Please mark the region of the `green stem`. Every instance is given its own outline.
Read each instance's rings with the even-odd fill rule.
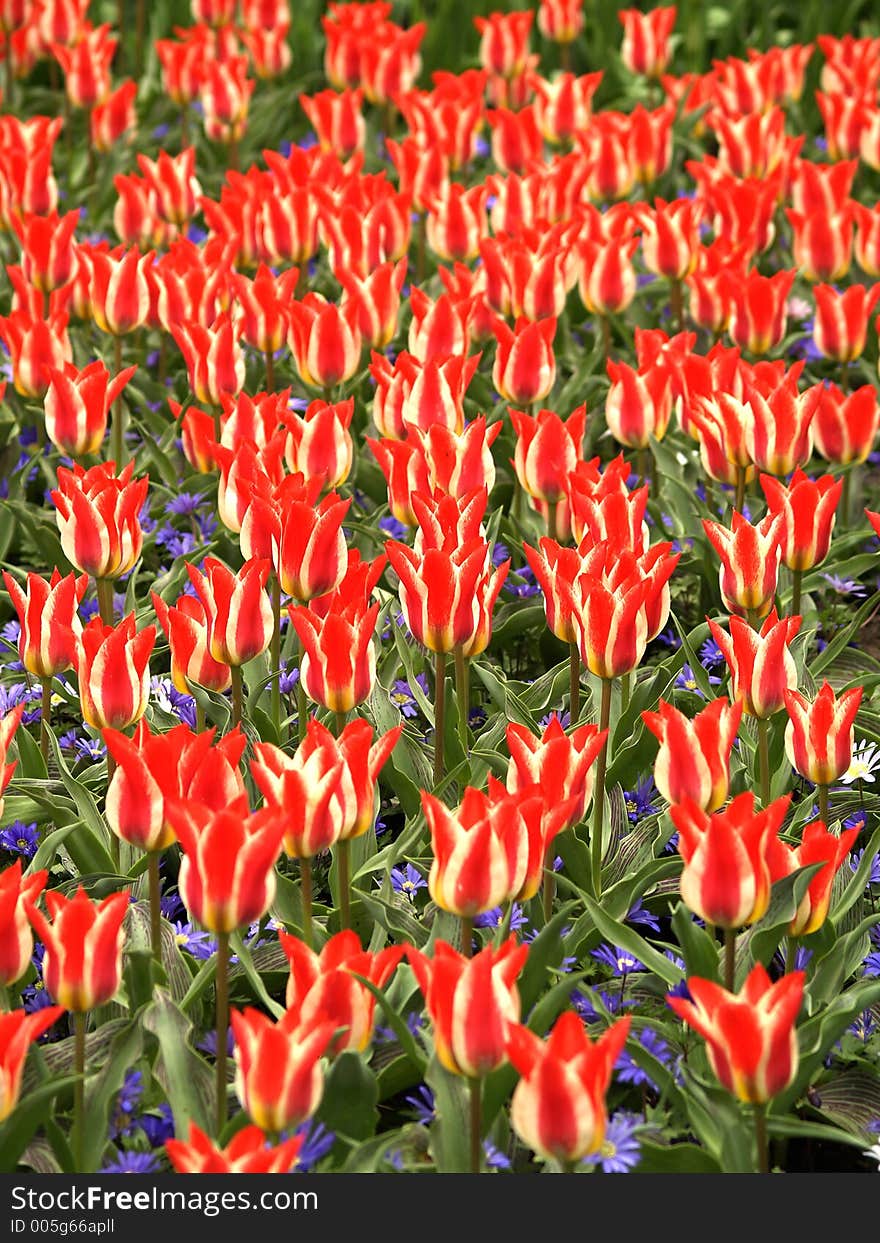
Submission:
[[[621,679],[621,706],[622,712],[626,712],[630,704],[631,692],[631,682],[632,676],[631,672],[626,672]]]
[[[227,1036],[229,1020],[229,1000],[228,977],[229,955],[229,933],[221,932],[217,936],[216,1000],[216,1130],[218,1139],[226,1123],[228,1109],[227,1096]]]
[[[232,721],[233,727],[241,723],[243,712],[243,675],[241,666],[231,666],[232,715]]]
[[[735,964],[736,934],[734,928],[724,928],[724,985],[728,992],[734,993],[735,977]]]
[[[817,786],[819,818],[827,827],[829,823],[829,788],[827,784],[820,784]]]
[[[121,393],[116,399],[113,406],[111,429],[111,459],[115,462],[117,474],[126,463],[125,427],[125,406]],[[122,370],[122,339],[120,335],[114,334],[114,375],[118,375]]]
[[[460,918],[461,942],[461,951],[464,957],[469,958],[472,956],[473,943],[473,919],[462,915]]]
[[[770,772],[769,749],[769,721],[765,718],[758,718],[757,722],[758,734],[759,764],[759,773],[762,808],[768,808],[770,801]]]
[[[570,699],[570,725],[574,727],[579,718],[580,710],[580,653],[577,643],[569,642],[569,677]]]
[[[100,619],[105,626],[113,626],[115,622],[113,595],[113,580],[104,578],[95,579]]]
[[[794,970],[797,953],[797,938],[791,936],[786,939],[786,947],[784,971],[787,974]]]
[[[299,860],[300,870],[302,913],[302,938],[308,949],[313,947],[313,895],[312,866],[310,858],[304,857]]]
[[[158,965],[162,966],[161,935],[160,880],[159,866],[160,856],[159,851],[151,851],[148,856],[149,891],[150,911],[151,943],[153,956]]]
[[[468,733],[470,702],[469,673],[468,661],[464,654],[462,645],[456,645],[454,652],[455,679],[459,713],[459,735],[465,756],[468,752]]]
[[[4,110],[9,114],[14,113],[14,87],[13,60],[10,53],[9,42],[9,34],[7,34],[7,41],[6,54],[4,60],[4,72],[5,76],[4,95]]]
[[[49,677],[41,679],[41,715],[40,738],[40,749],[44,761],[48,766],[50,725],[51,718],[52,681]]]
[[[753,1105],[757,1156],[757,1172],[761,1174],[769,1174],[769,1156],[766,1120],[766,1104],[762,1103]]]
[[[203,732],[206,726],[206,719],[205,710],[201,703],[196,699],[196,722],[195,731],[197,734]]]
[[[802,584],[803,570],[797,569],[792,572],[792,598],[791,602],[790,615],[795,616],[800,614],[801,608]]]
[[[557,525],[557,521],[558,501],[548,501],[547,528],[547,534],[550,539],[558,542]]]
[[[273,631],[271,643],[271,717],[279,743],[283,742],[281,735],[281,587],[278,575],[273,573],[271,577],[271,599],[273,618]]]
[[[272,350],[266,350],[264,355],[265,361],[266,386],[267,392],[272,393],[275,391],[274,361]]]
[[[438,651],[435,655],[435,693],[434,712],[435,716],[434,743],[433,780],[435,790],[442,779],[444,770],[445,699],[446,653]]]
[[[350,888],[350,839],[342,839],[337,843],[338,851],[337,858],[339,886],[340,914],[341,928],[346,929],[351,929]]]
[[[600,332],[602,344],[603,360],[607,362],[610,354],[611,342],[611,332],[610,321],[606,315],[599,315],[600,327]]]
[[[606,733],[598,759],[596,779],[594,790],[594,808],[591,845],[593,890],[597,901],[601,896],[602,884],[601,875],[605,788],[608,754],[608,737]],[[606,731],[609,725],[613,680],[605,677],[602,681],[602,690],[599,731]]]
[[[639,447],[637,451],[636,468],[637,475],[642,484],[648,483],[648,470],[649,450],[647,445]]]
[[[553,911],[553,907],[556,891],[555,874],[552,868],[551,850],[545,860],[543,880],[543,913],[545,925],[551,921]]]
[[[851,486],[852,476],[855,469],[855,465],[850,465],[845,470],[843,476],[843,485],[840,504],[842,521],[844,526],[848,526],[849,519],[851,508]]]
[[[85,1064],[86,1040],[86,1014],[83,1010],[73,1014],[74,1034],[74,1072],[76,1079],[74,1086],[74,1103],[72,1141],[72,1150],[75,1172],[80,1173],[88,1172],[84,1169],[85,1161],[84,1153],[85,1141]]]
[[[471,1078],[469,1082],[470,1092],[470,1159],[471,1173],[476,1174],[481,1173],[482,1157],[482,1144],[481,1140],[482,1122],[482,1081],[478,1078]]]
[[[736,489],[734,507],[737,512],[742,513],[745,498],[746,480],[746,468],[738,465],[736,468]]]
[[[347,717],[347,713],[339,711],[334,712],[335,736],[339,738],[346,726]]]
[[[659,502],[661,493],[661,475],[657,459],[656,449],[652,447],[651,452],[652,471],[651,480],[651,496],[655,503]]]
[[[140,81],[143,71],[143,61],[145,44],[146,24],[146,0],[137,0],[135,28],[135,79]]]
[[[676,332],[682,332],[684,328],[684,312],[682,286],[681,280],[673,279],[670,282],[670,307],[673,324]]]
[[[298,665],[299,675],[296,685],[297,715],[297,722],[298,739],[301,744],[306,736],[306,729],[308,717],[308,710],[307,699],[302,675],[303,661],[305,650],[300,640],[298,644]]]

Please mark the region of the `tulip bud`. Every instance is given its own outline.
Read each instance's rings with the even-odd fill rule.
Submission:
[[[123,924],[129,905],[129,892],[113,894],[99,902],[91,901],[81,884],[72,900],[57,891],[48,891],[45,895],[50,921],[31,903],[28,907],[28,915],[35,931],[45,947],[43,978],[48,993],[65,1009],[79,1014],[105,1004],[113,998],[121,984],[124,935]]]
[[[112,579],[128,573],[140,557],[143,539],[139,516],[146,498],[149,482],[146,476],[133,480],[134,463],[129,462],[117,477],[114,463],[105,463],[86,470],[76,463],[72,470],[62,466],[57,467],[58,489],[51,492],[63,549],[69,561],[83,572],[97,579]]]
[[[406,950],[408,960],[424,997],[433,1028],[436,1055],[443,1066],[452,1073],[480,1080],[507,1061],[506,1046],[510,1027],[520,1020],[520,1000],[516,980],[522,969],[527,955],[527,945],[517,946],[515,938],[511,937],[498,949],[488,946],[469,959],[444,941],[436,942],[432,960],[410,945]]]
[[[165,1151],[175,1171],[180,1174],[287,1174],[295,1166],[305,1139],[305,1134],[294,1135],[275,1146],[266,1146],[266,1136],[258,1126],[248,1126],[238,1131],[225,1148],[221,1149],[191,1120],[188,1141],[173,1139],[165,1141]]]
[[[764,618],[772,608],[777,586],[784,522],[780,514],[768,514],[759,524],[751,525],[740,513],[733,511],[731,530],[716,522],[701,520],[707,537],[721,560],[719,579],[722,599],[728,612]]]
[[[25,1062],[30,1046],[55,1023],[64,1011],[63,1006],[50,1006],[29,1014],[22,1009],[4,1013],[0,1011],[0,1123],[5,1122],[18,1105]]]
[[[98,452],[104,440],[110,408],[136,370],[135,366],[125,369],[112,380],[103,362],[96,360],[80,372],[71,364],[62,371],[53,371],[44,402],[47,436],[61,452],[75,458]]]
[[[86,723],[96,729],[109,727],[124,730],[139,720],[146,710],[149,697],[149,660],[155,641],[156,630],[152,625],[137,633],[134,613],[130,613],[117,627],[106,625],[96,616],[83,628],[79,649],[77,667],[81,712]]]
[[[713,812],[722,806],[728,798],[730,776],[729,769],[731,753],[742,714],[742,702],[731,705],[726,699],[715,699],[691,720],[661,698],[658,712],[643,711],[642,719],[661,744],[654,766],[654,781],[666,802],[673,804],[690,800],[704,812]]]
[[[788,935],[792,937],[807,936],[820,929],[826,920],[830,905],[834,880],[859,834],[859,824],[838,834],[829,831],[820,820],[805,827],[800,845],[792,846],[776,840],[769,859],[773,883],[802,868],[817,864],[821,865],[811,878],[793,919],[788,927]]]
[[[722,1085],[740,1100],[761,1105],[782,1092],[794,1081],[799,1063],[796,1020],[801,1007],[805,978],[804,971],[789,972],[772,984],[763,965],[755,963],[738,994],[730,993],[713,982],[696,977],[687,977],[689,999],[668,995],[667,1002],[677,1015],[704,1037],[711,1066]]]
[[[797,671],[789,646],[800,628],[802,618],[797,616],[779,620],[774,608],[767,616],[760,631],[755,631],[748,622],[736,616],[731,616],[729,636],[713,619],[708,622],[712,636],[722,652],[731,674],[733,698],[742,702],[745,714],[765,719],[783,708],[785,691],[797,689]]]
[[[4,571],[3,578],[19,620],[20,627],[18,650],[25,669],[36,678],[45,680],[74,667],[77,661],[77,646],[82,627],[77,615],[77,606],[81,601],[88,585],[88,577],[69,574],[63,578],[56,567],[48,584],[38,575],[29,572],[24,592],[8,572]]]
[[[762,475],[760,480],[770,514],[781,516],[780,541],[782,560],[789,569],[795,571],[806,571],[823,562],[828,553],[838,505],[843,487],[842,479],[834,480],[830,474],[813,481],[799,469],[794,472],[789,486],[770,476]]]
[[[557,1019],[547,1039],[543,1040],[523,1025],[513,1027],[508,1038],[507,1052],[510,1060],[521,1076],[511,1100],[511,1123],[517,1134],[527,1146],[547,1160],[556,1160],[571,1165],[602,1149],[607,1123],[606,1099],[613,1069],[629,1034],[630,1016],[615,1021],[594,1043],[576,1013],[568,1010]]]
[[[837,696],[826,680],[812,703],[796,690],[784,690],[785,707],[789,718],[785,733],[786,754],[792,766],[802,777],[816,785],[829,785],[843,777],[851,765],[854,736],[854,722],[862,699],[863,687],[856,687]]]
[[[8,987],[14,984],[23,976],[29,965],[34,951],[34,945],[28,915],[28,907],[36,903],[46,884],[48,872],[42,869],[22,878],[22,864],[19,858],[13,865],[0,871],[0,985]]]
[[[205,575],[188,563],[187,570],[195,591],[205,610],[208,626],[208,650],[215,661],[234,667],[244,665],[267,649],[271,640],[273,621],[271,603],[265,589],[271,567],[267,561],[255,559],[247,561],[237,575],[215,557],[204,560]]]
[[[242,1011],[232,1010],[230,1016],[235,1038],[235,1091],[245,1111],[254,1123],[265,1132],[276,1133],[294,1128],[313,1115],[320,1103],[324,1085],[320,1059],[325,1052],[335,1029],[332,1021],[317,1021],[308,1026],[299,1024],[297,1012],[287,1012],[276,1022],[250,1007]]]
[[[676,6],[656,8],[646,13],[633,9],[618,11],[618,18],[625,29],[621,52],[623,63],[631,73],[657,78],[665,71],[671,53],[670,38],[676,17]]]
[[[493,383],[504,400],[519,405],[531,405],[546,398],[552,389],[556,375],[556,365],[553,348],[556,325],[556,319],[551,317],[534,322],[518,320],[514,331],[500,320],[496,328],[497,348],[493,371]]]

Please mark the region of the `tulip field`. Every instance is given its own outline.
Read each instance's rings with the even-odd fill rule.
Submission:
[[[872,4],[697,4],[621,9],[606,0],[350,0],[0,0],[0,1172],[35,1174],[876,1173],[880,1167],[880,636],[880,20]]]

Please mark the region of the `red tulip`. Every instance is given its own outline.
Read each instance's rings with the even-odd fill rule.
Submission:
[[[429,891],[434,902],[442,909],[466,918],[471,918],[510,899],[510,864],[507,850],[500,834],[498,810],[509,812],[509,805],[498,803],[493,818],[491,804],[485,795],[472,787],[466,787],[460,807],[453,811],[426,791],[422,791],[422,806],[431,834],[433,860],[429,876]]]
[[[556,375],[556,365],[553,349],[553,343],[557,321],[551,317],[532,323],[525,320],[518,320],[514,331],[501,321],[496,327],[497,346],[492,378],[496,388],[504,399],[517,405],[531,405],[546,398],[552,389]]]
[[[836,384],[819,386],[812,425],[813,439],[817,452],[828,461],[844,465],[864,462],[871,450],[876,438],[880,415],[876,391],[873,385],[863,385],[846,396]]]
[[[246,131],[250,99],[256,83],[247,78],[248,61],[246,56],[234,56],[225,60],[205,59],[199,82],[199,95],[203,110],[205,134],[212,140],[229,144],[240,140]]]
[[[135,106],[138,84],[132,79],[127,79],[92,109],[89,121],[91,140],[95,149],[104,154],[109,153],[125,136],[137,127],[137,115]]]
[[[28,916],[36,933],[44,945],[43,978],[47,992],[65,1009],[75,1012],[87,1011],[110,1001],[119,989],[122,975],[122,954],[125,935],[122,925],[129,906],[129,892],[115,893],[99,902],[91,900],[81,884],[72,900],[53,890],[45,892],[49,921],[32,903],[28,903]]]
[[[720,587],[724,605],[728,612],[764,618],[772,608],[777,587],[784,522],[781,514],[770,513],[758,524],[750,524],[739,512],[733,511],[731,530],[713,521],[701,520],[707,537],[721,560]]]
[[[204,574],[188,563],[187,570],[195,591],[205,610],[208,627],[208,650],[215,661],[234,667],[246,664],[268,648],[273,630],[272,607],[265,588],[270,570],[268,561],[253,559],[249,561],[236,574],[218,559],[210,557],[204,560]]]
[[[690,799],[671,806],[670,815],[679,833],[678,849],[685,864],[679,883],[682,900],[701,918],[726,929],[735,929],[755,922],[763,916],[769,905],[772,879],[768,859],[769,842],[778,837],[791,796],[778,799],[760,812],[755,811],[754,794],[746,793],[736,798],[723,810],[708,814]]]
[[[703,206],[695,200],[681,198],[669,203],[657,198],[653,209],[641,204],[637,216],[642,232],[642,253],[645,264],[651,272],[671,280],[681,280],[690,275],[696,266],[700,242],[698,229]]]
[[[789,209],[785,212],[793,229],[792,254],[804,277],[811,282],[822,281],[839,281],[848,273],[851,263],[853,239],[853,218],[849,208],[830,215],[823,209],[804,215]]]
[[[771,515],[782,515],[781,536],[781,550],[783,563],[792,571],[806,571],[823,562],[828,553],[838,505],[841,496],[843,481],[826,474],[814,482],[799,469],[794,472],[789,486],[770,476],[762,475],[760,481]]]
[[[829,831],[820,820],[805,827],[800,845],[790,846],[780,841],[775,841],[769,859],[772,878],[774,882],[802,868],[817,864],[822,864],[812,877],[787,930],[789,937],[807,936],[821,928],[827,917],[830,905],[834,880],[859,834],[860,825],[844,830],[838,835]]]
[[[365,145],[366,127],[362,111],[364,91],[344,89],[340,92],[325,90],[313,96],[299,95],[300,102],[318,138],[322,150],[331,151],[344,161]]]
[[[562,44],[573,42],[584,28],[583,0],[540,0],[537,17],[538,26],[543,36],[549,40]]]
[[[480,36],[479,58],[482,66],[489,72],[510,78],[523,70],[528,53],[530,32],[534,17],[534,12],[527,10],[508,13],[495,12],[486,17],[478,16],[473,18],[473,22]]]
[[[86,470],[76,463],[72,470],[62,466],[57,467],[58,488],[51,493],[63,549],[69,561],[79,569],[97,579],[114,579],[130,571],[140,557],[143,539],[139,516],[146,499],[149,482],[147,476],[132,479],[134,465],[130,461],[117,476],[114,463],[105,463]]]
[[[687,985],[691,1000],[669,995],[666,1000],[675,1013],[704,1037],[711,1066],[722,1085],[740,1100],[761,1105],[784,1091],[794,1080],[799,1062],[798,1045],[795,1024],[801,1006],[805,977],[804,971],[790,972],[772,984],[764,967],[756,962],[739,992],[734,995],[713,982],[697,977],[688,977]]]
[[[239,340],[240,326],[228,313],[220,313],[208,327],[194,321],[185,321],[175,324],[171,330],[175,340],[184,357],[192,390],[197,401],[215,407],[221,407],[225,396],[238,394],[245,383],[245,363]]]
[[[67,333],[68,315],[62,311],[50,312],[48,319],[36,317],[26,310],[15,310],[7,317],[0,316],[0,337],[5,343],[11,358],[13,381],[16,392],[24,397],[42,399],[47,392],[53,371],[62,369],[73,360],[72,347]]]
[[[507,1050],[510,1060],[521,1076],[511,1100],[511,1124],[525,1144],[543,1157],[572,1164],[602,1149],[607,1123],[606,1099],[613,1069],[629,1034],[630,1016],[615,1021],[596,1041],[592,1040],[578,1015],[568,1010],[558,1018],[545,1042],[522,1024],[512,1027],[508,1039]]]
[[[244,339],[250,346],[264,354],[274,355],[285,343],[288,327],[287,307],[293,296],[299,277],[298,269],[289,269],[276,278],[266,264],[260,264],[253,280],[238,273],[232,273],[230,278],[237,305],[242,311],[241,332]]]
[[[593,766],[607,735],[592,724],[580,726],[567,736],[563,730],[558,717],[554,715],[540,736],[534,734],[524,726],[514,723],[507,724],[506,738],[510,756],[506,779],[507,790],[515,794],[521,794],[535,783],[543,790],[548,806],[571,803],[568,821],[573,824],[584,818],[592,796],[594,780]]]
[[[96,28],[80,28],[76,41],[70,47],[54,41],[50,46],[51,52],[62,68],[67,96],[73,107],[89,109],[102,102],[110,91],[110,67],[118,41],[110,32],[110,25],[106,23]]]
[[[13,215],[12,225],[22,247],[22,266],[25,278],[30,284],[43,293],[48,293],[66,284],[72,277],[75,258],[74,233],[79,220],[79,213],[73,210],[60,217],[54,211],[48,215],[28,214],[23,216]]]
[[[164,221],[181,228],[197,214],[201,188],[195,173],[195,146],[188,146],[174,157],[161,149],[155,162],[143,153],[137,154],[137,163],[155,199],[158,214]]]
[[[404,954],[404,946],[390,946],[376,953],[364,950],[356,933],[346,929],[330,938],[320,953],[316,953],[297,937],[281,931],[278,939],[291,967],[285,998],[288,1012],[297,1017],[293,1021],[307,1029],[320,1020],[332,1020],[334,1029],[345,1029],[329,1048],[331,1056],[345,1050],[366,1051],[372,1038],[376,998],[355,976],[361,976],[380,989],[387,983]]]
[[[61,452],[75,458],[100,451],[104,439],[110,409],[128,381],[137,370],[135,366],[125,369],[112,379],[103,362],[96,360],[80,372],[70,364],[62,371],[51,371],[51,380],[44,402],[47,436]]]
[[[708,622],[712,636],[722,652],[731,674],[733,698],[742,702],[745,714],[765,719],[783,708],[785,691],[797,689],[797,671],[789,646],[800,628],[802,617],[796,616],[779,620],[774,608],[767,616],[760,631],[755,631],[748,622],[736,616],[731,617],[729,636],[713,619]]]
[[[247,794],[238,768],[247,740],[237,727],[215,744],[213,728],[196,735],[184,723],[163,734],[153,735],[143,718],[137,725],[133,739],[115,729],[104,729],[103,735],[106,746],[115,763],[115,770],[108,785],[105,813],[109,827],[116,836],[144,851],[163,851],[176,839],[166,813],[166,799],[177,798],[197,802],[215,811],[230,809],[247,813]]]
[[[38,575],[29,572],[24,592],[8,572],[4,571],[3,578],[19,620],[20,628],[18,651],[25,669],[35,677],[44,680],[75,667],[77,660],[77,645],[82,629],[77,613],[77,606],[82,600],[88,585],[88,577],[84,575],[78,578],[72,573],[63,578],[56,567],[48,584]]]
[[[659,441],[666,433],[673,406],[669,372],[664,366],[657,364],[645,370],[636,370],[624,363],[619,363],[609,359],[606,365],[611,384],[606,397],[605,410],[606,422],[611,433],[619,443],[635,448],[641,448],[649,445],[651,437]]]
[[[778,346],[785,335],[786,317],[786,303],[797,272],[793,269],[780,271],[768,278],[751,269],[744,279],[730,286],[733,304],[729,329],[730,336],[736,344],[756,355],[766,354]]]
[[[50,1006],[29,1014],[22,1009],[0,1014],[0,1122],[4,1122],[14,1110],[19,1101],[23,1071],[29,1047],[64,1013],[64,1006]]]
[[[841,295],[831,285],[817,284],[813,289],[816,305],[813,338],[816,347],[827,359],[846,364],[860,357],[865,347],[869,318],[880,298],[880,285],[876,284],[869,289],[861,284],[852,285]]]
[[[21,703],[0,717],[0,814],[3,809],[3,793],[10,783],[18,762],[17,760],[7,763],[8,750],[17,729],[21,721],[25,708],[25,704]]]
[[[714,812],[726,802],[729,791],[731,753],[742,714],[742,702],[730,704],[727,699],[720,698],[712,701],[691,720],[661,697],[658,712],[643,711],[641,715],[648,728],[661,743],[654,766],[654,780],[663,798],[672,805],[689,799],[705,812]]]
[[[48,872],[42,869],[22,878],[22,864],[19,858],[14,864],[0,871],[0,985],[7,987],[14,984],[23,976],[29,965],[34,951],[34,945],[28,915],[28,906],[36,903],[46,884]]]
[[[310,387],[328,390],[351,379],[360,364],[362,342],[357,323],[358,317],[357,307],[350,302],[344,308],[326,301],[319,294],[310,293],[300,302],[293,302],[289,308],[290,322],[288,341],[300,378]]]
[[[168,796],[165,801],[165,816],[181,846],[183,854],[178,883],[180,894],[190,916],[212,932],[228,934],[263,917],[274,899],[276,884],[274,866],[280,852],[285,824],[276,810],[271,808],[250,815],[241,804],[218,810],[199,802]]]
[[[309,480],[320,479],[321,490],[337,489],[348,477],[353,463],[353,441],[349,430],[354,410],[354,398],[333,404],[319,399],[310,403],[302,417],[292,413],[286,417],[285,423],[288,433],[285,443],[285,456],[288,469],[293,473],[301,473]]]
[[[231,686],[231,671],[229,665],[217,661],[211,656],[208,645],[209,639],[208,613],[200,600],[190,595],[182,595],[175,606],[169,607],[155,592],[151,592],[151,597],[158,620],[168,640],[171,656],[171,675],[175,688],[183,694],[191,694],[191,683],[221,694]]]
[[[122,730],[137,722],[146,711],[149,695],[149,660],[155,641],[156,631],[154,625],[137,632],[134,612],[116,626],[105,625],[97,615],[83,629],[79,647],[77,667],[81,712],[86,723],[96,729],[109,727]]]
[[[564,498],[567,488],[567,477],[582,457],[582,445],[586,421],[586,405],[581,405],[564,420],[552,411],[543,409],[535,416],[512,409],[510,415],[517,438],[513,465],[520,485],[531,498],[555,504]]]
[[[324,1085],[320,1063],[335,1029],[333,1021],[317,1021],[308,1027],[300,1026],[296,1012],[288,1012],[277,1022],[249,1007],[242,1011],[232,1010],[230,1017],[235,1037],[236,1093],[245,1111],[257,1126],[270,1134],[292,1129],[313,1115],[320,1103]]]
[[[621,51],[621,57],[625,65],[633,73],[657,79],[665,70],[671,53],[670,38],[676,19],[676,6],[656,8],[647,13],[634,9],[618,11],[618,17],[624,28],[624,36]]]
[[[863,687],[858,687],[836,696],[829,683],[825,681],[813,702],[795,690],[784,690],[785,707],[789,718],[785,733],[786,754],[793,768],[808,781],[818,785],[829,785],[844,776],[851,764],[854,735],[854,722],[862,699]]]
[[[142,255],[135,246],[122,253],[113,253],[94,249],[81,252],[91,276],[88,287],[90,310],[100,330],[118,337],[134,332],[146,323],[150,306],[150,297],[145,268],[153,263],[153,254]]]
[[[248,1126],[238,1131],[225,1148],[220,1148],[191,1120],[188,1141],[173,1139],[165,1141],[165,1151],[175,1171],[180,1174],[288,1174],[296,1164],[305,1136],[301,1134],[292,1136],[274,1146],[267,1146],[266,1136],[258,1126]]]
[[[510,1028],[520,1020],[520,1001],[516,981],[527,958],[527,945],[517,945],[514,937],[510,937],[498,950],[489,945],[471,958],[467,958],[444,941],[436,941],[432,959],[409,945],[406,950],[408,960],[424,997],[433,1028],[436,1055],[443,1066],[452,1073],[479,1080],[507,1061],[507,1042]]]
[[[577,549],[561,547],[555,540],[544,537],[539,542],[539,551],[524,543],[523,548],[526,559],[543,594],[547,625],[556,637],[569,644],[577,644],[579,635],[575,615],[578,605],[577,579],[583,567],[583,561]]]

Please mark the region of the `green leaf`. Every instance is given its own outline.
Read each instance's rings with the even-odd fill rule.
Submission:
[[[117,870],[108,851],[110,835],[99,812],[94,799],[88,790],[72,776],[54,734],[50,733],[50,743],[63,785],[73,800],[82,820],[81,831],[66,838],[66,847],[80,872],[86,874],[115,874]]]
[[[237,957],[248,980],[262,1004],[277,1020],[285,1013],[285,1008],[274,1000],[269,994],[263,981],[254,964],[250,950],[244,943],[240,932],[233,932],[230,937],[230,948]]]
[[[214,1086],[212,1074],[205,1062],[196,1054],[190,1042],[192,1024],[164,989],[157,988],[152,1003],[142,1012],[141,1021],[144,1027],[156,1037],[160,1048],[154,1071],[165,1092],[172,1110],[176,1135],[188,1136],[190,1122],[194,1121],[206,1132],[211,1132],[214,1102]]]
[[[716,1174],[722,1172],[717,1159],[704,1149],[689,1143],[677,1143],[669,1145],[659,1145],[643,1138],[640,1142],[641,1155],[636,1171],[640,1173],[659,1173]]]
[[[435,1117],[430,1126],[430,1150],[439,1173],[467,1173],[470,1169],[470,1115],[467,1082],[463,1076],[452,1074],[442,1066],[435,1055],[431,1058],[426,1071],[425,1080],[434,1093],[435,1103]]]
[[[378,1089],[375,1076],[358,1053],[346,1050],[337,1056],[325,1078],[324,1091],[317,1117],[331,1132],[355,1141],[365,1140],[374,1135],[378,1121]]]
[[[750,962],[767,965],[778,947],[797,911],[799,904],[806,892],[810,882],[823,865],[819,862],[799,869],[773,885],[768,909],[764,916],[750,928],[746,938]]]
[[[673,915],[671,925],[682,951],[688,975],[719,981],[719,955],[717,943],[694,920],[689,910],[683,902],[679,902]]]
[[[610,917],[593,898],[583,894],[583,901],[595,926],[604,937],[617,946],[634,954],[648,969],[656,974],[672,989],[683,979],[683,972],[668,958],[652,946],[629,926]]]
[[[127,1073],[136,1062],[141,1053],[142,1033],[140,1022],[136,1020],[125,1025],[115,1037],[97,1075],[92,1078],[89,1074],[89,1046],[86,1042],[85,1130],[84,1156],[87,1171],[98,1167],[108,1142],[108,1123],[113,1104]]]
[[[0,1172],[13,1173],[21,1157],[38,1128],[50,1118],[54,1096],[73,1086],[77,1079],[75,1075],[45,1083],[23,1096],[14,1110],[0,1126]]]
[[[391,1003],[385,991],[363,976],[354,971],[350,972],[375,998],[397,1038],[403,1052],[421,1077],[423,1078],[427,1064],[427,1059],[420,1049],[413,1034],[400,1014]]]

